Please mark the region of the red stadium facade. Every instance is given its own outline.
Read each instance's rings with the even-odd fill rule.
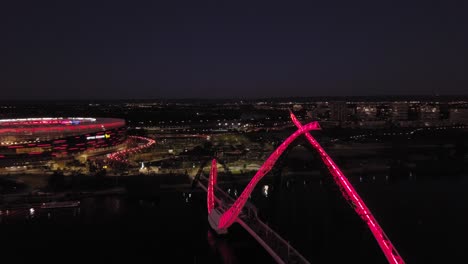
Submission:
[[[43,157],[68,156],[82,152],[98,150],[117,146],[125,142],[126,138],[126,131],[125,120],[110,118],[85,118],[72,117],[68,118],[34,118],[12,119],[0,119],[0,161],[23,159],[29,157]]]

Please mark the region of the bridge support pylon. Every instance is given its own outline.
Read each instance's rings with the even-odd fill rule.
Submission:
[[[228,232],[227,228],[219,228],[219,221],[223,212],[219,211],[219,209],[218,208],[214,208],[208,216],[208,221],[211,227],[216,233],[220,235],[227,234]]]

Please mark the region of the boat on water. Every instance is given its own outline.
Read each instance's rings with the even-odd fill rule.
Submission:
[[[76,207],[80,206],[80,201],[65,201],[57,202],[59,201],[56,201],[52,202],[43,203],[38,207],[42,209],[63,208]]]

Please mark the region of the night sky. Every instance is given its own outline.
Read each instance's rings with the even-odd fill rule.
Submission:
[[[1,99],[117,99],[160,98],[253,98],[260,97],[348,95],[468,94],[468,1],[352,1],[348,0],[336,1],[176,1],[24,1],[18,0],[0,4],[0,79]]]

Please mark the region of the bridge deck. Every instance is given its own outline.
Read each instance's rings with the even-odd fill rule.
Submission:
[[[262,221],[258,217],[256,208],[248,202],[243,209],[242,212],[236,220],[244,229],[256,239],[259,243],[273,258],[278,263],[304,263],[309,264],[310,262],[306,259],[286,241],[272,229]],[[224,213],[234,202],[234,199],[225,192],[219,188],[215,186],[215,197],[218,207],[212,212],[213,216]],[[201,176],[198,185],[206,191],[207,189],[207,184],[208,178]],[[215,220],[209,217],[209,221]]]

